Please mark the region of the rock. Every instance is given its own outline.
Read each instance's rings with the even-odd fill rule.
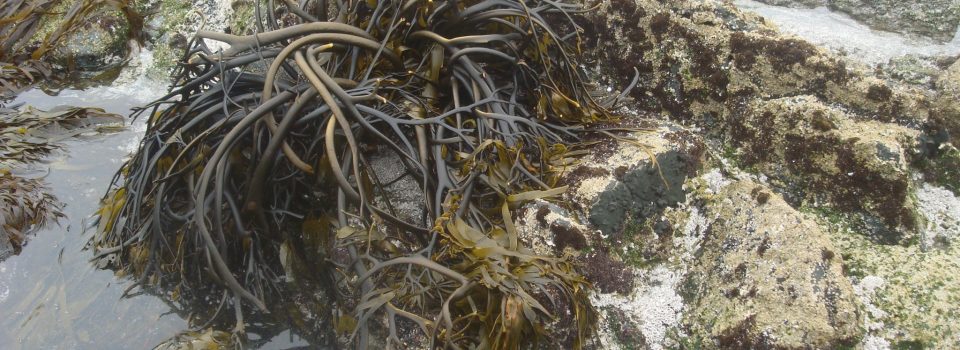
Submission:
[[[960,269],[960,246],[953,244],[936,246],[932,249],[924,250],[922,244],[908,245],[879,245],[872,242],[862,233],[869,230],[848,217],[845,213],[823,209],[810,212],[823,231],[827,233],[836,248],[836,253],[843,258],[844,271],[854,285],[855,291],[863,305],[863,327],[866,332],[859,346],[867,349],[904,348],[952,349],[960,347],[960,325],[956,321],[960,315],[956,306],[960,301],[960,281],[957,274]],[[942,213],[950,211],[948,191],[933,191],[932,195],[940,199],[933,203],[948,204],[935,211]],[[927,212],[928,204],[924,204],[928,199],[921,199],[921,213]],[[890,347],[873,347],[887,343]]]
[[[118,65],[124,61],[128,54],[128,37],[129,23],[121,11],[104,6],[93,14],[82,24],[64,37],[61,44],[50,54],[49,58],[60,65],[70,68],[83,71],[96,71]]]
[[[880,219],[889,228],[879,240],[888,243],[900,243],[913,238],[917,230],[915,207],[913,196],[914,184],[910,177],[908,156],[918,132],[898,125],[871,121],[857,121],[842,111],[823,104],[810,95],[755,102],[746,107],[743,117],[730,125],[730,139],[745,167],[758,171],[772,178],[795,206],[817,206],[828,204],[845,211],[864,211]]]
[[[960,145],[960,110],[960,60],[954,63],[939,76],[936,83],[938,94],[934,103],[936,110],[935,112],[934,123],[946,133],[946,139],[955,145]]]
[[[949,190],[928,184],[924,184],[916,193],[920,215],[924,218],[921,241],[922,246],[926,249],[933,247],[942,249],[953,244],[960,233],[960,199]]]
[[[749,180],[741,180],[728,185],[706,204],[706,217],[715,218],[709,225],[696,261],[685,285],[693,296],[684,320],[690,336],[704,340],[704,348],[833,348],[853,345],[860,335],[857,305],[850,282],[842,275],[842,260],[828,238],[814,222],[804,217],[768,188]]]
[[[603,149],[585,158],[580,165],[564,176],[564,182],[572,185],[571,190],[574,202],[582,204],[580,208],[590,223],[605,235],[620,235],[626,220],[642,221],[657,214],[666,208],[686,201],[682,186],[688,177],[694,176],[703,165],[705,148],[702,141],[690,131],[675,124],[665,123],[648,131],[632,135],[636,140],[635,144],[612,141],[596,148]]]
[[[528,205],[519,212],[517,223],[518,236],[539,255],[568,254],[576,256],[584,276],[593,283],[600,293],[616,293],[622,297],[632,293],[637,278],[632,267],[643,257],[625,256],[621,247],[637,244],[647,247],[648,259],[656,255],[663,257],[669,252],[654,244],[640,244],[639,240],[655,234],[654,232],[637,232],[636,228],[648,219],[660,217],[665,209],[679,205],[686,201],[683,185],[688,178],[696,175],[702,167],[705,149],[701,139],[692,132],[676,124],[666,122],[642,132],[625,135],[631,142],[608,140],[594,147],[602,151],[592,153],[563,175],[563,182],[570,185],[565,204],[559,205],[540,200]],[[668,228],[659,226],[661,233]]]
[[[931,109],[929,121],[924,128],[924,134],[921,138],[920,153],[915,165],[922,171],[925,180],[951,190],[956,194],[960,194],[960,172],[956,171],[960,166],[960,152],[957,148],[960,143],[960,59],[951,64],[936,80],[935,84],[937,93]]]
[[[928,118],[929,100],[920,89],[888,84],[871,76],[870,72],[847,66],[844,60],[801,39],[782,35],[758,16],[740,12],[729,3],[716,1],[672,1],[664,4],[648,0],[610,0],[599,2],[597,11],[590,15],[585,37],[590,54],[599,62],[607,62],[607,74],[618,84],[626,85],[634,75],[634,66],[639,70],[641,83],[630,94],[639,102],[642,110],[666,110],[673,119],[696,122],[710,132],[719,129],[715,124],[738,116],[740,106],[755,98],[767,99],[803,95],[815,96],[827,103],[845,106],[869,119],[907,124],[923,124]]]
[[[934,89],[934,83],[943,70],[939,63],[949,60],[942,57],[936,57],[924,56],[913,54],[909,54],[891,59],[886,64],[882,66],[882,75],[887,78],[896,80],[904,83],[926,88]]]
[[[901,33],[907,33],[931,38],[944,42],[950,41],[954,36],[960,23],[960,2],[949,0],[904,1],[896,0],[757,0],[757,1],[773,5],[810,8],[822,6],[826,6],[835,11],[846,13],[876,29]]]
[[[596,296],[591,300],[604,316],[599,324],[600,332],[597,349],[629,349],[644,348],[657,350],[678,347],[676,336],[677,327],[680,323],[685,305],[682,296],[677,292],[682,281],[682,273],[664,266],[657,266],[637,276],[637,285],[629,295],[601,294]]]
[[[685,306],[679,291],[685,270],[664,262],[668,259],[678,259],[685,247],[674,248],[675,242],[683,241],[673,236],[674,227],[663,217],[680,213],[688,199],[683,184],[700,172],[705,160],[705,145],[695,132],[674,123],[657,122],[644,128],[648,131],[626,135],[631,141],[607,141],[592,147],[595,151],[564,175],[564,182],[571,185],[563,205],[541,202],[528,205],[518,221],[518,233],[537,250],[575,255],[580,266],[579,270],[594,286],[597,293],[590,299],[601,313],[600,334],[592,345],[596,348],[611,349],[646,347],[659,350],[676,342],[675,335]]]
[[[194,35],[202,26],[204,30],[221,31],[238,35],[251,34],[255,30],[254,1],[248,0],[191,0],[189,1],[161,1],[153,3],[148,11],[153,14],[146,19],[145,32],[153,38],[146,48],[153,53],[153,66],[148,70],[150,76],[159,79],[166,78],[183,54]],[[212,41],[205,42],[215,51],[222,44]]]
[[[138,38],[130,36],[139,33],[140,17],[132,7],[128,9],[130,13],[125,13],[120,4],[109,2],[98,2],[75,9],[76,2],[57,0],[47,14],[41,18],[38,30],[23,44],[31,51],[30,47],[38,47],[45,39],[66,29],[65,24],[70,26],[59,38],[52,42],[51,50],[46,53],[45,59],[73,71],[90,72],[102,71],[109,68],[119,67],[127,58],[132,40]],[[68,16],[76,10],[74,17],[68,22]]]
[[[602,0],[585,28],[589,51],[598,62],[610,62],[605,72],[615,84],[626,84],[638,69],[641,83],[630,93],[641,110],[667,113],[671,119],[699,127],[708,139],[719,140],[724,156],[754,172],[772,178],[774,187],[796,205],[829,205],[864,213],[877,229],[871,234],[888,243],[910,243],[916,235],[915,206],[912,196],[917,187],[910,179],[911,167],[924,152],[915,149],[925,136],[921,131],[933,128],[940,121],[928,89],[879,79],[874,72],[847,65],[844,60],[799,38],[782,35],[758,16],[740,12],[729,3],[717,1],[673,1],[665,3],[646,0]],[[925,171],[950,180],[949,160],[934,159]],[[781,106],[786,104],[813,105],[787,113]],[[943,98],[943,103],[952,108],[960,105],[955,99]],[[619,210],[603,210],[613,216],[609,222],[618,222]],[[805,114],[817,110],[826,118]],[[808,152],[819,159],[806,158]],[[836,115],[842,123],[830,120]],[[791,129],[798,124],[806,129]],[[581,198],[592,204],[593,198]]]

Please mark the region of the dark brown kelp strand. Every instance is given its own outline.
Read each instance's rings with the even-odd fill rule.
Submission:
[[[245,36],[201,31],[178,70],[172,92],[142,111],[149,118],[147,134],[134,157],[123,168],[104,201],[98,233],[91,243],[97,257],[113,261],[143,281],[171,287],[182,295],[214,285],[229,291],[242,331],[242,304],[266,311],[283,292],[282,276],[290,277],[297,261],[336,303],[336,328],[349,330],[353,345],[404,347],[415,341],[436,347],[512,349],[546,340],[552,319],[572,320],[572,345],[579,347],[592,331],[595,315],[587,297],[589,285],[564,258],[537,256],[520,244],[510,212],[527,201],[556,196],[566,189],[557,185],[558,174],[573,162],[583,125],[610,119],[577,70],[578,26],[569,18],[584,8],[579,4],[549,1],[486,0],[482,1],[413,1],[283,2],[274,9],[272,0],[258,4],[257,26],[265,32]],[[404,181],[415,184],[420,195],[398,200],[390,187]],[[401,170],[387,176],[377,170],[384,156]],[[214,52],[205,45],[212,39],[230,47]]]

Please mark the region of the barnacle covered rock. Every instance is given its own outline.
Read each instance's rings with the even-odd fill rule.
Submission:
[[[596,61],[609,63],[599,69],[615,82],[628,82],[637,68],[639,84],[630,92],[640,110],[667,112],[670,118],[700,127],[709,137],[720,140],[723,155],[753,171],[772,178],[776,186],[796,206],[801,198],[819,198],[814,204],[864,212],[887,242],[910,242],[918,233],[911,197],[917,188],[910,180],[914,163],[922,163],[929,179],[939,178],[941,184],[953,181],[948,168],[957,161],[952,157],[949,132],[959,104],[950,94],[950,75],[946,73],[937,85],[943,91],[938,99],[925,88],[885,80],[797,37],[781,35],[770,23],[754,15],[740,12],[729,4],[716,1],[666,1],[598,1],[598,12],[586,16],[594,26],[586,26],[588,47]],[[836,125],[818,115],[842,115],[845,122]],[[792,113],[782,108],[770,111],[773,105],[791,105]],[[789,129],[800,124],[815,127],[797,130]],[[836,153],[846,148],[847,155]],[[846,176],[823,176],[842,173]]]
[[[689,335],[702,340],[706,348],[831,348],[854,345],[861,335],[859,313],[851,285],[842,272],[843,261],[828,238],[815,222],[805,217],[768,188],[749,180],[740,180],[727,185],[706,202],[704,216],[714,218],[705,228],[709,233],[703,238],[697,258],[687,278],[688,293],[693,296],[684,322]]]
[[[607,346],[627,345],[642,341],[652,348],[702,345],[696,339],[721,346],[709,323],[690,314],[694,309],[683,302],[724,300],[723,290],[706,287],[707,283],[690,278],[679,284],[670,276],[704,274],[686,267],[703,264],[733,271],[738,267],[706,258],[695,261],[682,256],[706,253],[699,246],[723,223],[759,211],[772,199],[814,232],[814,247],[828,247],[843,260],[829,263],[832,284],[842,291],[844,310],[864,301],[851,299],[848,279],[860,283],[863,276],[846,275],[852,269],[887,281],[875,300],[883,300],[886,326],[853,320],[836,323],[810,311],[784,313],[785,321],[813,332],[806,340],[851,345],[867,333],[863,344],[889,341],[949,346],[953,340],[937,341],[935,334],[950,334],[952,328],[943,316],[923,313],[929,299],[937,310],[958,297],[956,291],[939,287],[953,278],[933,271],[951,267],[955,258],[950,241],[954,210],[949,189],[955,189],[957,156],[946,111],[957,107],[957,99],[951,97],[949,71],[938,80],[933,94],[923,85],[905,86],[895,79],[886,81],[801,39],[779,34],[770,22],[718,1],[598,1],[598,13],[585,15],[594,26],[586,26],[588,47],[611,82],[629,82],[636,66],[640,79],[631,94],[640,113],[664,114],[703,134],[711,157],[724,171],[710,171],[686,185],[683,201],[638,223],[609,220],[614,226],[625,226],[624,237],[647,237],[617,242],[618,236],[602,237],[615,243],[611,261],[626,261],[636,279],[627,293],[609,289],[594,302],[606,317],[620,324],[601,323],[601,340]],[[732,173],[735,179],[747,178],[763,187],[754,201],[737,201],[740,211],[709,210]],[[789,329],[770,327],[764,336],[749,338],[761,333],[754,317],[753,323],[726,324],[746,336],[727,346],[757,341],[788,348],[799,343]],[[581,223],[589,225],[587,231],[597,230],[592,211],[611,216],[643,205],[595,208],[598,196],[574,196],[569,206],[582,208]],[[586,177],[570,187],[573,194],[585,187],[607,188],[605,178],[615,167],[596,166],[579,171]],[[800,255],[781,259],[785,265],[803,264],[807,247]],[[606,272],[587,276],[618,276],[619,266],[608,262]],[[882,252],[895,253],[900,264],[882,261]],[[770,299],[747,305],[760,309],[779,303]],[[679,305],[671,302],[672,289],[685,297]],[[917,269],[929,271],[907,282],[903,279]],[[682,327],[670,322],[678,313],[687,320]],[[599,250],[597,245],[588,244],[587,253]],[[622,197],[633,191],[623,190],[613,194]],[[563,217],[550,211],[544,218]]]
[[[843,111],[827,106],[810,95],[769,100],[756,100],[747,106],[742,117],[731,121],[729,139],[744,167],[768,175],[776,186],[783,188],[790,202],[796,206],[805,205],[814,206],[831,205],[841,211],[865,211],[882,223],[876,230],[880,240],[891,244],[908,240],[918,231],[913,192],[915,186],[910,174],[909,159],[918,131],[897,125],[871,121],[858,121]]]

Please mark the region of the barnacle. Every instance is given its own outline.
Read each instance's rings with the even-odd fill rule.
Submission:
[[[147,133],[137,152],[116,177],[102,212],[100,229],[91,242],[98,258],[119,258],[119,268],[133,272],[142,282],[155,281],[177,285],[178,290],[197,289],[214,282],[235,300],[238,330],[242,330],[241,302],[265,311],[281,289],[279,276],[304,271],[352,316],[335,317],[337,329],[351,332],[350,341],[361,347],[376,343],[401,348],[410,338],[398,324],[411,324],[432,347],[510,349],[537,343],[549,332],[546,322],[567,312],[577,323],[574,344],[578,348],[593,330],[594,312],[587,298],[589,285],[564,258],[534,255],[519,242],[510,211],[527,201],[559,195],[558,174],[574,160],[585,125],[612,118],[583,79],[576,60],[580,29],[572,19],[583,5],[550,0],[364,1],[299,3],[285,0],[280,12],[257,6],[257,33],[243,36],[200,30],[178,68],[171,92],[138,113],[150,113]],[[413,215],[400,214],[386,184],[373,169],[371,157],[385,153],[402,165],[404,177],[417,183],[422,210]],[[211,40],[227,44],[224,50],[210,50]]]

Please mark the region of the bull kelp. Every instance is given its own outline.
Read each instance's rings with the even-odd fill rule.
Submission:
[[[350,336],[338,341],[358,346],[481,348],[507,349],[559,341],[549,322],[566,323],[568,346],[580,347],[594,329],[595,313],[587,298],[590,286],[565,258],[535,255],[519,241],[510,211],[526,202],[563,193],[557,176],[584,152],[581,138],[588,125],[612,119],[607,110],[617,96],[600,96],[586,83],[578,65],[580,29],[572,18],[586,9],[580,4],[546,0],[285,2],[275,11],[272,1],[256,6],[256,33],[244,36],[200,30],[177,69],[171,92],[135,115],[148,118],[148,130],[136,153],[119,172],[101,210],[99,228],[91,243],[95,256],[138,278],[140,284],[165,286],[174,300],[203,294],[199,291],[223,292],[218,309],[232,308],[238,334],[244,330],[244,305],[264,313],[283,298],[284,280],[309,280],[336,305],[328,310],[335,329]],[[412,198],[399,199],[389,190],[397,181],[410,181],[418,189]],[[373,160],[385,157],[399,166],[388,180]]]

